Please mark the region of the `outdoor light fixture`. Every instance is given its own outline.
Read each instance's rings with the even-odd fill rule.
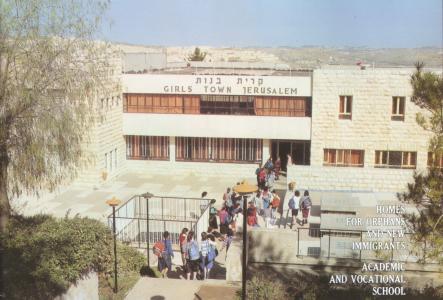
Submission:
[[[106,205],[107,204],[115,209],[115,207],[119,205],[121,202],[122,201],[118,199],[114,196],[113,198],[106,201]]]
[[[146,224],[147,222],[146,229],[146,240],[147,258],[147,264],[149,268],[150,266],[150,260],[149,241],[149,202],[148,200],[153,197],[154,197],[154,195],[148,192],[144,192],[146,193],[140,195],[141,198],[142,196],[145,200],[146,198]]]
[[[113,198],[106,201],[106,205],[107,204],[112,207],[113,211],[113,226],[114,246],[114,256],[115,260],[114,263],[114,293],[117,293],[118,289],[117,274],[117,254],[116,235],[116,231],[115,212],[115,208],[122,202],[114,196]]]
[[[257,191],[258,191],[258,186],[250,184],[245,180],[238,184],[232,189],[243,197],[243,206],[242,210],[243,214],[243,239],[242,262],[242,300],[247,300],[246,289],[247,265],[246,260],[247,262],[247,196]]]

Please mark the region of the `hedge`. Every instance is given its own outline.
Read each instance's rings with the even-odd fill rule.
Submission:
[[[104,224],[97,220],[79,217],[59,219],[46,215],[38,215],[30,217],[16,216],[11,218],[8,231],[1,237],[1,242],[3,253],[5,288],[7,299],[51,299],[58,295],[62,294],[76,281],[92,271],[97,271],[101,276],[110,277],[113,273],[113,244],[112,233]],[[135,249],[119,244],[118,250],[119,254],[119,275],[140,270],[144,263],[144,257]]]

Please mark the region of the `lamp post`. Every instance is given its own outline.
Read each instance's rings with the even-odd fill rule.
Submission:
[[[116,237],[117,239],[116,233],[116,229],[115,212],[115,208],[122,202],[114,196],[112,199],[106,201],[106,205],[107,204],[112,207],[113,213],[113,224],[114,254],[114,259],[115,257],[114,266],[114,293],[117,293],[118,289],[117,270],[117,250]]]
[[[243,198],[243,239],[242,262],[242,300],[246,300],[246,288],[247,266],[247,209],[247,195],[257,191],[258,187],[254,185],[250,185],[247,181],[243,181],[238,185],[233,188],[235,192],[239,193]]]
[[[149,241],[150,234],[149,229],[149,198],[153,197],[154,195],[148,192],[145,193],[140,195],[141,197],[145,198],[146,202],[146,224],[147,222],[146,229],[146,238],[147,256],[147,264],[149,268],[150,266],[150,260]]]

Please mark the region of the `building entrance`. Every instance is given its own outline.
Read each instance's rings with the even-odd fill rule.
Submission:
[[[272,144],[272,149],[271,154],[272,152],[272,158],[274,162],[276,161],[278,157],[280,158],[281,162],[281,168],[284,172],[285,171],[287,170],[287,166],[288,160],[287,155],[291,153],[291,143],[287,141],[273,141]]]
[[[280,156],[281,163],[281,167],[283,171],[287,171],[288,157],[286,155],[291,154],[292,164],[301,165],[310,165],[310,141],[299,141],[277,140],[273,140],[271,143],[271,155],[274,162]]]

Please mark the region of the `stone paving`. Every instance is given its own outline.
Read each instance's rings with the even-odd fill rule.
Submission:
[[[106,200],[114,196],[124,201],[128,200],[135,195],[148,192],[158,196],[170,196],[191,197],[200,198],[203,191],[208,192],[207,198],[213,198],[217,200],[216,205],[221,205],[221,200],[223,193],[227,187],[231,187],[241,180],[246,179],[251,183],[255,183],[255,174],[249,178],[236,178],[213,176],[205,177],[192,174],[186,175],[159,175],[143,173],[128,172],[114,180],[106,183],[95,189],[91,188],[73,185],[62,187],[51,193],[43,193],[39,198],[24,195],[19,198],[12,201],[12,205],[15,210],[27,215],[32,215],[40,213],[45,213],[60,217],[65,216],[68,212],[72,216],[77,214],[103,220],[111,213],[111,209],[105,204]]]
[[[227,187],[232,187],[236,183],[245,179],[251,183],[255,183],[255,173],[248,178],[237,178],[225,176],[198,176],[193,173],[185,175],[179,175],[173,174],[169,175],[129,172],[96,188],[73,185],[61,187],[51,193],[41,193],[40,198],[23,195],[19,198],[12,201],[12,207],[17,211],[27,215],[45,213],[60,217],[64,216],[68,213],[72,216],[77,214],[103,220],[111,213],[111,209],[104,202],[114,196],[124,201],[135,195],[147,192],[160,196],[200,197],[203,190],[208,192],[207,198],[213,198],[217,200],[216,207],[221,205],[221,198]],[[313,214],[310,221],[319,224],[319,205],[326,199],[335,204],[339,200],[344,201],[344,205],[350,202],[354,203],[361,210],[373,209],[375,205],[396,200],[394,193],[366,193],[323,191],[311,191],[311,197],[313,201]],[[282,177],[276,184],[275,188],[280,190],[281,199],[284,200],[284,190],[286,190],[286,178]],[[283,208],[287,210],[287,203],[283,203]],[[303,192],[303,187],[299,188]]]
[[[238,288],[227,284],[223,281],[211,280],[199,281],[201,280],[183,280],[179,281],[172,279],[165,279],[142,277],[128,294],[125,298],[125,300],[171,300],[181,299],[186,300],[201,299],[210,300],[208,299],[219,300],[235,299],[235,292]]]

